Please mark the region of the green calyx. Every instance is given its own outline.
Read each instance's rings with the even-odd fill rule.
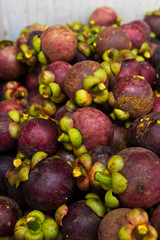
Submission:
[[[115,194],[120,194],[124,192],[126,190],[128,181],[127,180],[122,174],[117,171],[120,171],[123,167],[124,166],[123,159],[118,155],[113,155],[109,160],[107,164],[107,169],[104,171],[99,171],[95,172],[94,178],[97,182],[101,183],[101,186],[107,191],[105,195],[105,202],[106,206],[110,208],[114,208],[119,206],[119,202],[116,196],[112,195]]]
[[[53,240],[57,239],[58,233],[59,233],[59,229],[57,224],[55,220],[51,217],[47,218],[46,217],[41,211],[37,210],[32,210],[34,211],[29,212],[26,217],[20,218],[16,223],[14,231],[15,239],[20,239],[35,240],[39,240],[48,239]]]
[[[157,232],[153,226],[149,225],[149,220],[147,212],[144,210],[139,208],[135,208],[129,212],[126,216],[129,223],[121,228],[119,231],[118,236],[119,240],[131,239],[133,238],[137,240],[148,239],[154,240],[158,239],[158,235]]]
[[[58,141],[61,142],[69,144],[69,149],[71,146],[71,150],[73,150],[73,148],[78,150],[82,145],[82,136],[79,130],[75,128],[74,129],[74,124],[73,120],[69,117],[67,116],[65,116],[60,120],[59,125],[60,127],[63,132],[61,134],[58,138]],[[67,146],[68,148],[68,145]]]

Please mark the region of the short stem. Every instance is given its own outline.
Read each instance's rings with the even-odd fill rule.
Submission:
[[[110,188],[112,185],[112,180],[111,176],[107,176],[100,171],[97,171],[96,173],[95,171],[94,180],[99,182],[100,183],[108,185]]]
[[[140,240],[144,238],[147,234],[148,233],[148,229],[146,225],[147,224],[142,224],[138,225],[134,231],[134,233],[133,234],[136,239],[136,240]]]

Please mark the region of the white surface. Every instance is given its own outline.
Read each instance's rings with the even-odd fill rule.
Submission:
[[[48,25],[72,23],[75,20],[80,20],[84,23],[88,22],[89,17],[93,10],[100,6],[107,6],[112,8],[116,11],[117,15],[122,18],[122,24],[136,19],[142,19],[147,11],[156,10],[160,8],[160,0],[0,0],[0,40],[5,39],[16,40],[20,33],[22,29],[28,25],[32,25],[33,23],[37,22],[43,25],[48,24]]]

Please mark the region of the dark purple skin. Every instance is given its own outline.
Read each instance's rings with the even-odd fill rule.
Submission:
[[[70,112],[69,109],[68,111],[65,105],[64,105],[60,107],[55,114],[55,117],[54,118],[59,121],[60,121],[60,119],[66,115],[70,117],[72,117],[73,113],[74,112]]]
[[[150,219],[152,225],[156,230],[158,234],[159,237],[160,235],[160,205],[157,205],[154,209],[152,214],[150,218]]]
[[[0,50],[0,79],[4,81],[16,81],[21,79],[26,72],[27,70],[26,66],[18,61],[16,58],[20,50],[15,46],[7,46],[1,49]]]
[[[64,84],[64,80],[68,71],[72,66],[70,63],[63,61],[57,61],[55,62],[54,62],[48,65],[48,67],[44,70],[49,70],[53,72],[55,76],[55,82],[59,84],[61,88],[62,93],[65,93]]]
[[[7,195],[7,179],[5,177],[6,172],[11,168],[13,167],[13,159],[15,158],[16,154],[17,153],[6,153],[4,154],[0,154],[0,195]]]
[[[8,113],[9,112],[1,112],[0,115],[0,137],[1,135],[0,142],[0,153],[4,153],[12,151],[16,149],[17,145],[17,141],[12,138],[9,133],[9,125],[12,121],[9,116]]]
[[[97,54],[101,57],[103,53],[107,50],[111,48],[114,48],[118,50],[126,49],[130,49],[130,42],[128,37],[126,33],[119,27],[107,27],[99,32],[96,37],[95,42],[95,50]]]
[[[153,14],[151,15],[146,15],[144,19],[150,26],[152,32],[156,34],[156,37],[160,38],[160,31],[159,27],[160,23],[160,16],[157,16]]]
[[[23,194],[22,188],[23,190],[21,183],[18,187],[17,189],[16,186],[10,186],[9,182],[6,182],[7,194],[7,196],[15,200],[19,205],[22,210],[26,210],[28,207],[28,209],[30,208],[26,202],[24,197]]]
[[[150,85],[153,86],[155,79],[155,69],[149,62],[145,61],[143,62],[140,63],[141,69],[141,71],[140,75],[144,77],[145,77],[145,78]]]
[[[156,112],[152,112],[148,114],[138,118],[133,121],[128,129],[127,136],[127,142],[129,146],[136,146],[143,147],[152,151],[159,156],[160,156],[160,147],[159,149],[160,143],[160,112],[158,111]]]
[[[86,238],[89,240],[97,240],[98,235],[98,228],[100,223],[102,219],[99,217],[86,205],[84,200],[80,200],[73,203],[69,206],[67,215],[65,216],[64,217],[62,221],[63,226],[62,227],[62,234],[65,240],[66,239],[70,238],[73,239],[78,239],[78,237],[81,239]]]
[[[32,31],[27,34],[26,33],[27,43],[28,46],[32,46],[33,48],[33,38],[36,36],[40,37],[43,31],[39,30],[34,30]]]
[[[31,170],[29,176],[29,180],[23,183],[23,194],[26,201],[28,205],[35,209],[49,213],[56,209],[63,204],[68,202],[72,197],[74,191],[75,185],[75,180],[72,173],[72,167],[66,162],[61,159],[52,157],[48,157],[37,164],[35,168]]]
[[[118,151],[114,148],[113,148],[110,146],[96,146],[96,147],[89,151],[90,156],[91,154],[93,165],[95,162],[99,162],[105,165],[106,167],[107,165],[107,163],[111,156],[115,155],[115,153],[116,155]]]
[[[21,212],[20,208],[16,201],[6,196],[0,196],[0,231],[0,237],[8,237],[12,235],[14,230],[14,227],[16,223],[21,216],[22,215]]]
[[[160,111],[160,97],[155,97],[154,100],[153,109],[152,107],[151,112],[156,112]]]
[[[91,14],[89,18],[89,23],[92,19],[93,22],[94,20],[96,25],[105,26],[110,26],[116,23],[117,17],[117,15],[115,11],[111,8],[106,6],[101,6],[103,7],[99,7],[94,10]]]
[[[140,28],[142,28],[140,29],[144,32],[145,38],[149,40],[150,38],[151,30],[150,26],[146,21],[142,20],[137,20],[130,22],[136,25]]]
[[[58,131],[56,126],[53,121],[41,118],[35,118],[29,120],[23,124],[19,132],[18,137],[18,147],[20,151],[28,157],[32,157],[35,153],[39,151],[43,151],[45,152],[50,156],[56,153],[58,146],[58,140],[57,142],[58,135]]]
[[[114,123],[113,125],[114,129],[114,133],[113,138],[111,142],[110,146],[118,151],[125,149],[127,146],[127,128],[123,125],[117,124],[119,123]]]
[[[158,45],[157,45],[153,53],[152,61],[153,65],[156,69],[159,68],[160,62],[160,44]]]
[[[4,100],[0,102],[0,112],[8,112],[12,110],[15,110],[19,112],[20,113],[24,113],[24,109],[23,109],[22,105],[19,105],[21,104],[13,100]]]
[[[57,61],[65,61],[70,62],[74,57],[76,53],[77,49],[77,41],[76,37],[73,32],[69,27],[62,25],[55,25],[51,26],[42,32],[40,39],[41,39],[41,49],[48,60],[49,64],[50,63]]]
[[[147,209],[151,207],[157,203],[160,199],[160,187],[159,183],[160,179],[160,158],[156,154],[149,150],[145,148],[139,147],[130,147],[132,148],[127,148],[117,153],[119,155],[123,158],[124,165],[121,171],[119,171],[128,181],[126,190],[122,193],[117,195],[120,203],[120,207],[139,208]]]
[[[136,60],[129,60],[131,61],[126,61],[122,62],[119,74],[118,73],[117,80],[118,80],[124,77],[127,77],[133,75],[140,75],[141,71],[141,67],[140,63]]]
[[[80,131],[83,140],[82,143],[86,146],[87,150],[90,150],[100,145],[105,146],[109,145],[112,139],[113,135],[113,126],[111,120],[104,113],[97,109],[90,107],[84,107],[86,108],[81,108],[75,111],[73,114],[72,118],[74,122],[74,127],[78,129]]]
[[[124,30],[128,37],[132,45],[131,48],[132,49],[136,48],[139,49],[143,42],[146,40],[145,37],[144,33],[138,25],[131,23],[127,23],[122,25],[119,27],[123,30]]]
[[[153,92],[153,91],[150,85],[143,77],[137,75],[133,76],[125,77],[116,82],[113,92],[115,98],[119,109],[129,112],[131,118],[136,118],[145,114],[149,113],[153,106],[154,99]]]
[[[122,227],[129,224],[128,220],[127,219],[126,214],[128,214],[131,209],[127,208],[116,208],[118,209],[114,209],[105,215],[101,222],[99,226],[98,233],[98,240],[118,240],[118,233],[121,228]]]

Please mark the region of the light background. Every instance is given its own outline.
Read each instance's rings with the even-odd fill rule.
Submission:
[[[66,24],[67,23],[71,24],[74,20],[80,20],[84,23],[88,23],[89,17],[93,10],[100,6],[107,6],[112,8],[116,11],[117,15],[122,18],[122,23],[126,23],[133,20],[138,20],[143,19],[145,14],[147,11],[158,10],[160,7],[160,0],[0,0],[0,40],[7,39],[12,40],[12,41],[16,40],[20,33],[23,28],[36,22],[40,23],[42,25]]]

